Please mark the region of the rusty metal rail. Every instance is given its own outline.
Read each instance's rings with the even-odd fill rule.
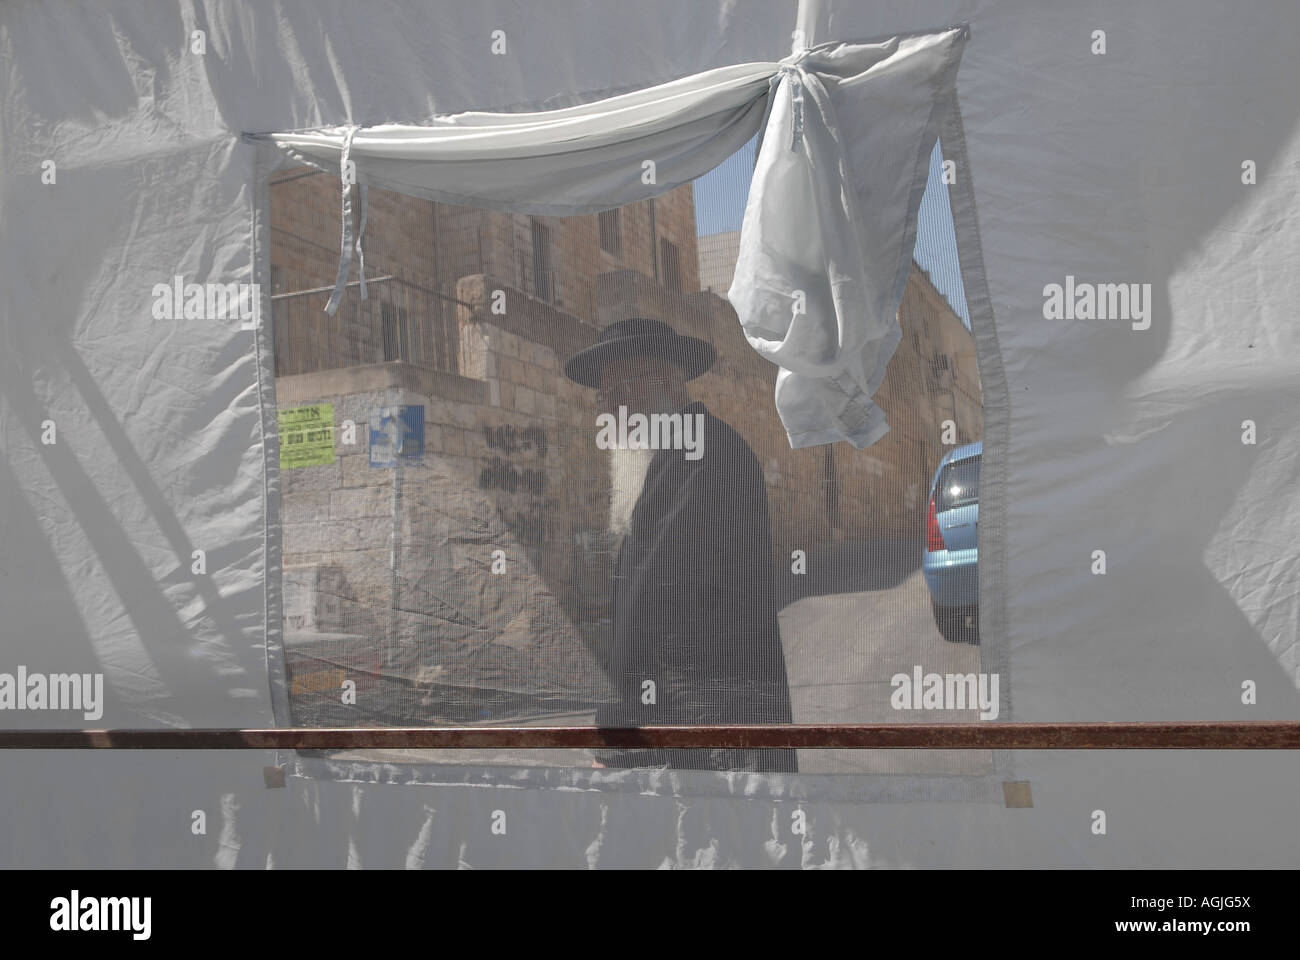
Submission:
[[[986,722],[843,724],[682,725],[629,728],[506,726],[281,728],[235,729],[0,730],[0,749],[301,749],[334,750],[346,749],[601,748],[999,749],[1300,749],[1300,722],[1247,721],[1199,722]]]

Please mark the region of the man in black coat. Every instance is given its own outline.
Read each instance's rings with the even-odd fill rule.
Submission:
[[[598,389],[598,400],[606,412],[595,440],[615,457],[638,457],[628,516],[614,571],[611,642],[603,666],[622,699],[597,710],[598,726],[729,723],[790,723],[792,718],[787,676],[777,621],[770,551],[769,514],[762,469],[752,450],[737,432],[690,398],[684,384],[710,368],[716,355],[708,342],[678,334],[661,321],[635,317],[606,327],[597,344],[569,358],[564,371],[571,380]],[[791,749],[689,749],[597,750],[597,765],[797,772],[796,753]],[[636,413],[659,427],[637,433]]]

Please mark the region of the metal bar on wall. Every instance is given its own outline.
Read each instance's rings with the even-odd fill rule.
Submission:
[[[502,726],[463,727],[380,727],[217,729],[50,730],[0,730],[0,749],[320,749],[599,748],[644,748],[963,749],[1300,749],[1300,721],[1136,722],[965,722],[943,723],[688,725],[629,728]]]

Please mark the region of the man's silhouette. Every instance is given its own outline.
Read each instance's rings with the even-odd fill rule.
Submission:
[[[658,449],[611,449],[614,485],[610,522],[621,538],[614,573],[611,643],[602,662],[621,699],[598,709],[596,720],[600,726],[792,722],[788,681],[778,629],[771,562],[768,506],[761,467],[751,448],[732,428],[692,400],[684,384],[709,369],[716,355],[708,342],[678,334],[661,321],[633,317],[607,326],[596,344],[568,359],[564,373],[574,381],[596,389],[604,412],[629,423],[636,414],[681,428],[649,433],[666,444]],[[738,770],[797,771],[796,753],[789,749],[650,749],[596,751],[598,765]],[[627,447],[643,442],[629,429]]]

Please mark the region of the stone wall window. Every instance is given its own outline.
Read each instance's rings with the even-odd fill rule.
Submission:
[[[381,304],[381,317],[383,358],[385,362],[413,360],[410,338],[410,326],[407,311],[385,302]]]
[[[682,288],[679,251],[677,245],[661,237],[660,242],[660,254],[662,282],[667,289],[680,292]]]
[[[823,460],[823,488],[828,525],[833,528],[839,525],[839,485],[833,445],[827,443],[824,447]]]
[[[550,230],[534,219],[532,226],[533,274],[535,295],[539,299],[550,302],[554,296]]]
[[[599,242],[602,250],[616,257],[621,257],[621,228],[618,209],[615,209],[599,213]]]

